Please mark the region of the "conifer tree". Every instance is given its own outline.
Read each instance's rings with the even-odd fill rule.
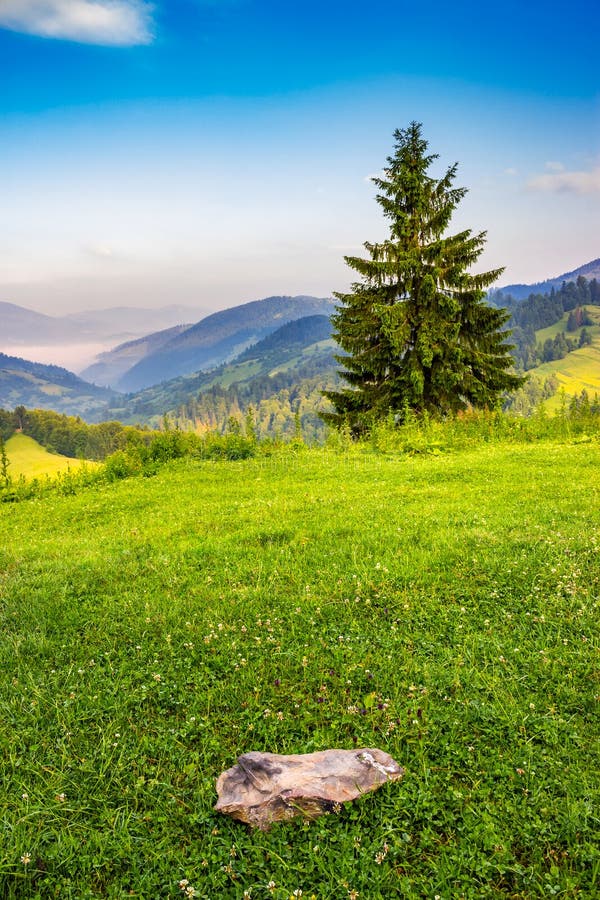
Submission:
[[[335,293],[339,304],[333,317],[334,337],[346,355],[335,357],[345,368],[340,374],[350,387],[325,393],[336,411],[322,414],[329,424],[348,426],[355,435],[367,431],[374,421],[392,415],[400,422],[408,412],[449,415],[468,407],[493,407],[502,393],[519,387],[523,380],[511,372],[513,361],[503,328],[510,315],[485,303],[485,290],[504,271],[500,269],[473,276],[469,271],[484,249],[485,232],[473,235],[470,229],[444,237],[454,210],[467,191],[453,186],[458,164],[451,165],[440,180],[427,174],[437,155],[427,154],[428,142],[422,138],[422,126],[414,121],[405,129],[395,131],[395,152],[387,161],[382,177],[372,179],[380,192],[375,196],[390,224],[390,236],[381,243],[364,243],[370,258],[345,257],[347,264],[362,277],[347,293]]]

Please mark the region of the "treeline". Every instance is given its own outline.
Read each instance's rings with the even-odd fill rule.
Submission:
[[[591,334],[585,329],[593,323],[585,305],[600,305],[600,283],[595,279],[589,281],[580,275],[576,281],[563,283],[561,287],[545,294],[533,293],[523,301],[519,301],[509,295],[498,293],[493,298],[496,304],[507,308],[512,314],[507,326],[512,330],[511,341],[515,346],[513,353],[517,367],[526,371],[545,362],[563,358],[570,352],[592,342]],[[581,334],[575,339],[569,338],[565,331],[539,345],[534,332],[558,323],[566,312],[570,312],[566,331],[572,333],[582,328]]]

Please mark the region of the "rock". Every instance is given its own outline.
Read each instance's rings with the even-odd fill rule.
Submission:
[[[339,804],[350,801],[387,783],[401,778],[405,772],[388,754],[378,749],[367,748],[354,750],[327,750],[309,754],[283,755],[253,751],[240,756],[236,765],[221,774],[216,783],[218,799],[214,809],[262,830],[268,830],[273,822],[290,819],[299,815],[312,819],[335,809]]]

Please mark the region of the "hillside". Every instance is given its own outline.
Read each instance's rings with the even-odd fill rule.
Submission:
[[[57,366],[49,366],[32,362],[0,353],[0,408],[11,409],[21,405],[30,408],[50,409],[71,415],[80,415],[89,421],[101,420],[108,403],[115,397],[114,392],[88,383],[67,370]]]
[[[165,466],[152,477],[96,484],[75,494],[2,505],[0,520],[0,694],[8,727],[2,730],[0,813],[3,823],[0,893],[5,898],[178,897],[189,886],[199,898],[303,898],[385,900],[396,898],[595,898],[600,860],[596,811],[600,805],[596,664],[600,567],[600,446],[588,442],[488,443],[440,456],[375,453],[371,447],[290,451],[233,462],[187,459]],[[328,748],[384,748],[405,770],[404,778],[312,822],[282,822],[263,834],[214,812],[216,777],[246,751],[307,753]]]
[[[330,300],[304,296],[290,297],[276,296],[248,303],[221,311],[203,319],[133,366],[118,382],[118,389],[124,392],[133,392],[180,376],[214,368],[233,359],[249,346],[256,343],[287,322],[313,315],[330,315],[333,310],[333,304]]]
[[[525,299],[532,293],[547,293],[553,288],[559,288],[563,282],[576,281],[578,277],[582,276],[589,280],[596,279],[600,280],[600,258],[599,258],[580,266],[574,270],[538,283],[530,284],[510,284],[496,288],[489,294],[498,302],[502,302],[495,296],[499,294],[510,295],[517,300]]]

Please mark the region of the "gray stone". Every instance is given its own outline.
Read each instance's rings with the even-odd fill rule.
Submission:
[[[312,819],[385,784],[402,778],[404,771],[388,754],[378,749],[365,748],[354,750],[327,750],[308,754],[282,755],[252,751],[239,757],[237,764],[220,775],[216,785],[218,801],[214,809],[266,831],[273,822],[290,819],[299,815]]]

